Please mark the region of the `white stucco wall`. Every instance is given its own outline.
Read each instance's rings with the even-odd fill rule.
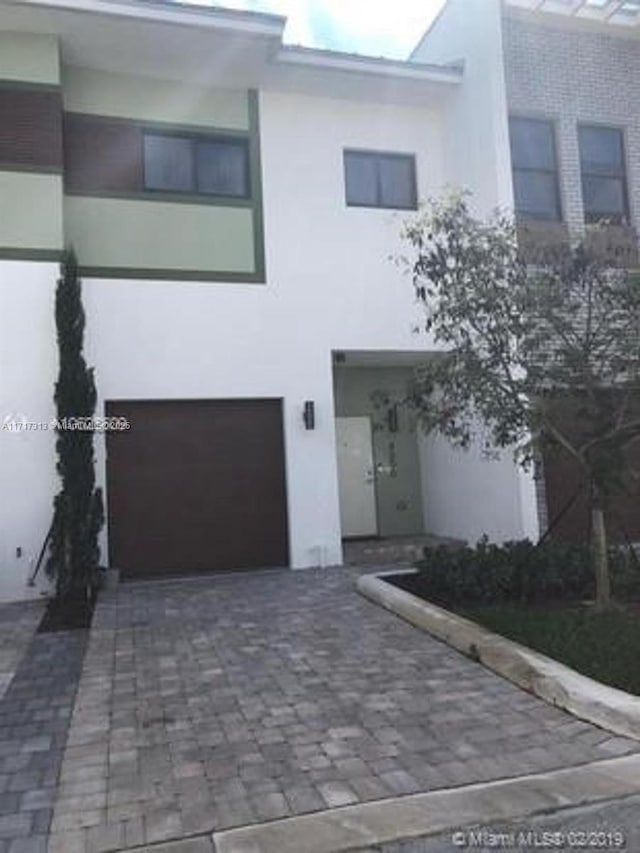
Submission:
[[[507,210],[514,208],[509,145],[507,103],[503,54],[503,37],[500,0],[448,0],[440,15],[413,53],[414,60],[441,63],[464,61],[464,81],[448,101],[443,113],[443,135],[446,151],[444,172],[448,185],[471,191],[472,206],[479,215],[486,215],[496,208]],[[516,467],[508,453],[499,463],[487,460],[477,446],[464,453],[453,451],[441,438],[422,441],[421,451],[426,530],[461,537],[473,543],[484,533],[497,541],[526,537],[536,540],[538,536],[538,519],[533,474]]]
[[[16,432],[9,428],[13,419],[47,423],[54,417],[53,390],[57,365],[53,308],[57,269],[56,264],[0,261],[0,483],[3,491],[0,500],[0,600],[27,598],[39,594],[39,590],[46,586],[42,572],[36,589],[27,587],[26,581],[35,564],[51,521],[52,503],[56,487],[54,444],[56,435],[49,430]]]
[[[473,191],[473,203],[479,211],[485,213],[496,207],[512,207],[512,193],[505,86],[502,52],[501,0],[448,0],[440,15],[414,51],[412,58],[417,61],[441,63],[464,62],[463,84],[454,91],[445,108],[444,119],[446,146],[445,174],[448,184]]]
[[[479,444],[475,444],[465,451],[455,449],[441,437],[422,435],[419,440],[425,521],[425,530],[433,534],[463,539],[473,546],[484,534],[497,543],[523,538],[537,539],[539,535],[535,502],[528,486],[530,477],[514,464],[511,454],[505,451],[497,460],[485,457]]]
[[[283,397],[284,402],[291,561],[294,567],[341,562],[341,552],[332,383],[331,350],[429,351],[434,347],[425,334],[414,331],[422,319],[409,278],[389,260],[403,249],[397,235],[405,213],[345,206],[342,149],[350,147],[416,153],[420,197],[438,193],[451,174],[450,137],[441,115],[424,107],[396,107],[271,92],[260,95],[267,285],[86,279],[84,285],[87,332],[86,357],[96,367],[99,415],[106,400],[240,397]],[[51,398],[56,366],[52,295],[57,271],[53,264],[0,263],[3,302],[0,321],[3,372],[2,409],[17,410],[34,419],[53,416]],[[12,503],[0,513],[0,598],[24,597],[29,560],[36,556],[50,519],[51,501],[56,485],[52,433],[35,436],[0,438],[2,483]],[[462,479],[478,476],[477,464],[449,457],[444,447],[437,458],[425,456],[425,487],[432,493],[431,510],[454,517],[458,525],[450,534],[472,539],[484,522],[477,515],[477,501],[489,503],[477,487],[459,488]],[[489,474],[491,493],[500,492],[505,502],[519,505],[521,488],[511,469]],[[522,513],[505,512],[498,526],[486,531],[510,539],[523,529]],[[304,400],[315,400],[317,429],[306,432],[301,419]],[[104,441],[97,439],[97,478],[105,485]],[[462,158],[460,181],[471,180]],[[25,558],[14,558],[17,545],[23,547]],[[109,559],[104,535],[103,560]]]

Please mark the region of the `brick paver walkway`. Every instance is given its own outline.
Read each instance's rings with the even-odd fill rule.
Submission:
[[[0,704],[0,853],[44,853],[57,791],[58,779],[87,639],[87,630],[34,635]]]
[[[8,603],[0,605],[0,698],[4,695],[18,665],[25,653],[44,611],[44,602],[39,600],[33,601]]]
[[[358,802],[558,768],[634,752],[639,744],[613,736],[577,720],[523,692],[358,595],[354,588],[355,571],[326,570],[301,572],[269,572],[125,586],[102,595],[94,621],[65,752],[49,850],[58,853],[111,850]]]

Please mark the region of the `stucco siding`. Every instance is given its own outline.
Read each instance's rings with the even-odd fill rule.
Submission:
[[[214,271],[218,276],[227,272],[252,274],[254,270],[253,219],[251,208],[228,207],[162,202],[68,196],[64,201],[66,238],[75,247],[83,267],[150,269],[165,270],[158,277],[169,277],[172,271]]]
[[[32,173],[15,171],[0,171],[0,254],[3,249],[46,250],[60,250],[63,245],[62,210],[62,178],[58,175]]]
[[[239,130],[248,130],[249,118],[247,92],[210,89],[191,84],[184,84],[174,81],[162,81],[68,66],[63,70],[64,105],[67,111],[184,125]]]
[[[0,81],[17,81],[36,84],[59,85],[60,81],[60,69],[58,45],[58,39],[54,36],[32,33],[2,32],[0,36]]]
[[[57,477],[55,470],[55,433],[50,430],[11,431],[11,421],[24,419],[36,423],[48,423],[55,415],[53,395],[57,364],[54,315],[54,291],[59,272],[56,264],[0,260],[0,437],[0,482],[2,489],[0,520],[0,600],[27,598],[38,593],[38,588],[28,587],[26,581],[33,570],[50,524]]]

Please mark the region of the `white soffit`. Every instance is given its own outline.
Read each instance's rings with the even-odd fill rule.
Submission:
[[[534,12],[540,12],[556,14],[565,18],[613,25],[628,28],[640,28],[640,0],[506,0],[507,6]]]
[[[283,45],[282,36],[286,20],[279,16],[163,0],[0,0],[0,30],[48,33],[60,37],[63,64],[208,85],[213,81],[221,87],[272,89],[333,97],[412,105],[437,103],[463,78],[463,67],[450,65],[440,66]]]

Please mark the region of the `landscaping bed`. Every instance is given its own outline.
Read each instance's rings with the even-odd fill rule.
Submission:
[[[617,609],[606,613],[597,613],[587,607],[530,607],[499,605],[468,609],[457,609],[459,614],[481,624],[499,634],[551,657],[583,674],[600,682],[640,696],[640,610],[637,606]]]
[[[37,630],[38,633],[44,633],[75,630],[81,630],[90,628],[97,599],[97,589],[93,588],[84,595],[67,596],[62,598],[53,598],[49,601]]]
[[[467,548],[454,552],[437,549],[427,551],[415,574],[400,574],[383,578],[393,585],[477,623],[496,633],[550,657],[599,682],[640,696],[640,568],[631,554],[612,554],[612,580],[616,601],[610,610],[600,613],[593,606],[593,576],[589,550],[578,546],[546,544],[537,547],[525,542],[498,547],[481,541],[475,549]]]

